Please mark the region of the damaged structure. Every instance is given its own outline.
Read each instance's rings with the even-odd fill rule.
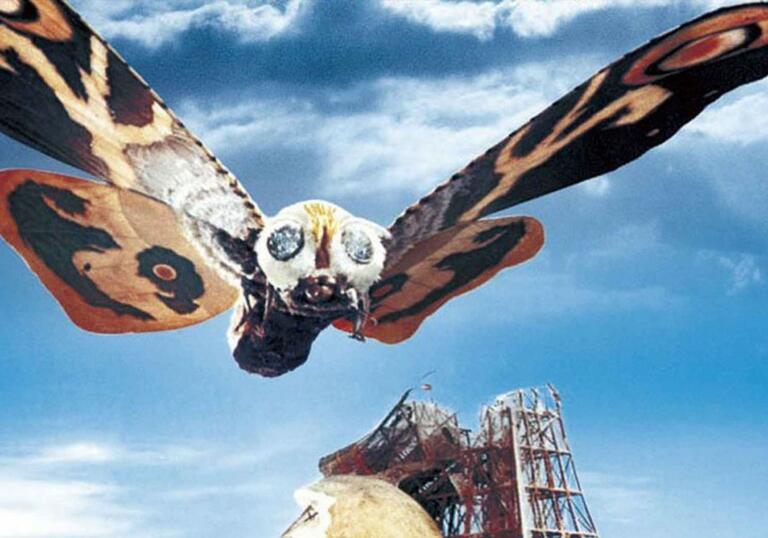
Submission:
[[[564,428],[560,396],[552,385],[543,388],[517,390],[499,397],[495,403],[481,409],[479,432],[474,434],[460,425],[457,416],[432,402],[410,400],[410,391],[405,394],[375,430],[360,440],[322,459],[319,467],[324,476],[347,475],[374,476],[396,485],[419,503],[437,523],[445,537],[483,538],[590,538],[599,536],[584,498]]]

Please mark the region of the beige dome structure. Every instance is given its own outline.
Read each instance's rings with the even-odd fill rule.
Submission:
[[[296,492],[295,497],[297,502],[304,511],[297,521],[283,534],[283,538],[442,538],[435,523],[418,503],[394,486],[380,480],[355,476],[335,476],[320,481]]]

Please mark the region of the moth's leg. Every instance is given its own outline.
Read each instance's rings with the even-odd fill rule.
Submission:
[[[354,302],[355,308],[352,333],[350,337],[358,341],[365,342],[364,329],[368,321],[370,310],[370,297],[366,292]],[[355,296],[357,296],[357,292],[353,289],[349,291],[355,291]]]
[[[233,332],[237,332],[242,330],[248,320],[249,316],[249,311],[246,306],[243,310],[240,320],[237,324],[233,326]]]
[[[274,291],[271,285],[267,284],[265,292],[264,303],[264,307],[263,311],[262,320],[265,324],[273,309],[274,305]]]
[[[296,292],[294,289],[293,295],[291,291],[280,291],[282,292],[275,291],[274,298],[275,303],[279,302],[279,308],[292,315],[301,315],[301,311],[296,308],[295,299],[293,296]]]
[[[242,295],[235,306],[234,310],[233,310],[227,335],[227,339],[230,345],[230,349],[233,350],[241,338],[246,329],[251,312],[248,308],[245,302],[244,295]]]
[[[241,287],[245,305],[249,313],[255,309],[258,305],[263,305],[266,299],[266,290],[268,286],[259,279],[246,277],[241,277]]]
[[[248,320],[255,316],[262,317],[264,313],[265,305],[267,284],[258,278],[241,277],[240,281],[240,285],[242,293],[236,309],[234,313],[230,331],[235,332],[241,331]]]

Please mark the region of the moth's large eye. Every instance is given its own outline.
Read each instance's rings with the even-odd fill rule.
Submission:
[[[373,244],[368,235],[363,230],[352,228],[344,231],[342,235],[342,243],[348,256],[354,261],[359,264],[366,264],[370,263],[373,255]]]
[[[304,245],[304,237],[302,229],[298,225],[292,224],[286,224],[272,232],[267,241],[267,248],[271,255],[278,261],[285,261],[289,260],[297,255]]]

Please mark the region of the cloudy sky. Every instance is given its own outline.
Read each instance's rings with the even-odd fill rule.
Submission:
[[[9,247],[0,250],[0,454],[0,537],[276,537],[295,515],[292,490],[316,477],[316,459],[367,432],[405,389],[433,369],[434,397],[454,409],[472,426],[480,404],[512,388],[552,382],[564,393],[568,429],[590,506],[604,537],[758,536],[768,525],[765,501],[768,394],[768,189],[765,185],[768,83],[757,83],[726,96],[669,143],[612,174],[514,209],[542,220],[549,240],[539,257],[442,309],[412,340],[397,347],[358,343],[330,330],[320,338],[308,364],[282,379],[267,380],[240,373],[225,346],[226,315],[197,327],[165,334],[106,337],[79,332]],[[407,205],[595,71],[664,30],[727,2],[711,0],[464,0],[289,0],[264,3],[258,0],[73,0],[73,4],[105,35],[235,173],[269,214],[298,199],[324,197],[385,225]],[[0,142],[0,167],[68,169],[3,138]]]

